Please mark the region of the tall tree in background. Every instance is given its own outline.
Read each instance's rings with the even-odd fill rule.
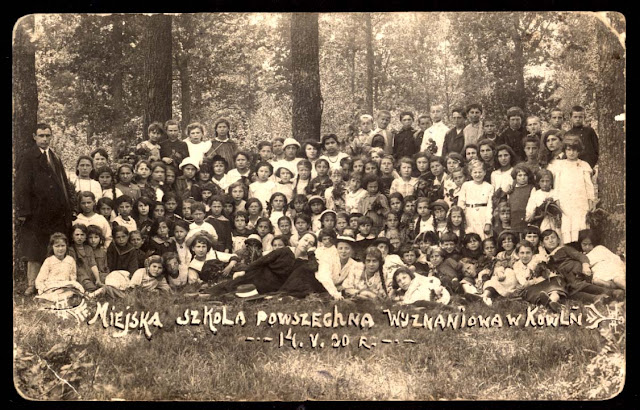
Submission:
[[[319,59],[319,46],[318,13],[292,13],[291,18],[291,61],[293,90],[292,95],[293,110],[292,121],[292,130],[294,138],[300,141],[308,139],[318,140],[320,136],[322,105],[320,86]]]
[[[174,57],[176,61],[176,67],[178,71],[181,95],[180,105],[182,129],[186,130],[187,126],[191,121],[192,112],[191,107],[192,96],[191,89],[191,77],[189,72],[191,60],[191,51],[195,45],[194,20],[194,15],[186,13],[176,17],[175,24],[176,28],[174,38],[174,42],[176,42]]]
[[[516,105],[530,112],[538,113],[529,104],[533,99],[525,75],[527,68],[542,68],[550,62],[549,46],[555,33],[555,26],[559,20],[559,13],[513,12],[511,13],[456,13],[450,15],[452,23],[452,38],[455,42],[456,53],[461,59],[463,66],[463,86],[467,96],[467,103],[482,101],[486,111],[497,113],[505,113],[508,107]]]
[[[37,123],[38,103],[38,94],[35,67],[35,46],[31,39],[34,34],[35,18],[33,14],[24,17],[17,22],[14,29],[13,60],[12,72],[13,76],[13,143],[15,159],[19,158],[22,153],[32,142],[32,137]]]
[[[38,94],[35,69],[35,46],[32,41],[32,36],[34,35],[35,19],[34,15],[28,15],[19,20],[14,27],[13,58],[12,72],[13,76],[13,122],[12,126],[13,158],[13,165],[33,142],[32,136],[35,132],[35,127],[38,121],[37,117],[38,109]],[[18,226],[14,225],[13,233],[14,253],[19,245]],[[16,218],[14,224],[18,223]]]
[[[364,18],[365,23],[366,45],[366,60],[367,66],[366,89],[365,108],[369,114],[373,115],[374,101],[374,59],[372,18],[371,13],[365,13]]]
[[[122,15],[114,14],[112,17],[112,26],[111,41],[113,49],[113,56],[114,60],[112,65],[113,75],[111,87],[112,92],[114,115],[112,126],[111,134],[114,141],[120,141],[125,140],[124,123],[125,123],[124,102],[124,70],[123,63],[124,57],[123,46],[124,36],[123,32],[125,23]],[[117,154],[117,148],[118,144],[113,144],[112,149],[112,155],[114,159]]]
[[[611,216],[601,224],[603,241],[606,246],[615,251],[620,244],[625,242],[625,229],[626,211],[625,207],[626,193],[625,181],[626,177],[625,157],[626,151],[625,131],[622,122],[614,120],[616,116],[625,112],[626,83],[625,78],[625,72],[626,50],[619,34],[626,32],[626,23],[623,15],[619,13],[608,13],[602,16],[604,21],[593,21],[597,28],[596,36],[599,59],[598,64],[599,80],[596,85],[596,99],[600,153],[598,164],[600,169],[599,194],[602,204],[602,208]]]
[[[146,138],[148,125],[155,121],[163,122],[171,118],[172,114],[172,25],[172,17],[168,15],[155,15],[148,17],[147,22],[145,42],[144,74],[145,82],[145,97],[143,131]]]

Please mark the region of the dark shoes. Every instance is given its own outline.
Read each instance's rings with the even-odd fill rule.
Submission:
[[[558,302],[554,301],[550,301],[548,305],[551,310],[556,313],[558,313],[561,311],[562,307],[562,305]]]
[[[612,298],[616,301],[623,301],[625,298],[625,291],[620,289],[618,289],[612,291]]]
[[[538,299],[538,303],[544,306],[548,305],[550,299],[547,293],[543,291],[542,290],[539,294]]]

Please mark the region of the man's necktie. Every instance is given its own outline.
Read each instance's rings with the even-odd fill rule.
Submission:
[[[47,156],[47,160],[48,164],[52,170],[53,171],[55,172],[55,168],[52,159],[51,152],[48,148],[45,152],[46,156]]]

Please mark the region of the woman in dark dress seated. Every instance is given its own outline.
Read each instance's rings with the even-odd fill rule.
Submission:
[[[259,258],[249,265],[246,270],[244,275],[237,278],[217,285],[207,291],[214,295],[218,295],[230,292],[235,291],[238,285],[247,284],[254,284],[259,294],[264,294],[278,291],[294,271],[301,266],[309,264],[309,257],[308,253],[309,249],[316,245],[317,240],[315,234],[307,232],[300,238],[296,247],[286,247],[275,250]]]

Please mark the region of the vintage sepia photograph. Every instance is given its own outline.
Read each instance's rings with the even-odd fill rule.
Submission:
[[[13,385],[16,394],[29,401],[303,402],[308,401],[601,401],[619,397],[626,382],[626,17],[618,12],[501,12],[195,13],[29,14],[16,20],[12,35]]]

